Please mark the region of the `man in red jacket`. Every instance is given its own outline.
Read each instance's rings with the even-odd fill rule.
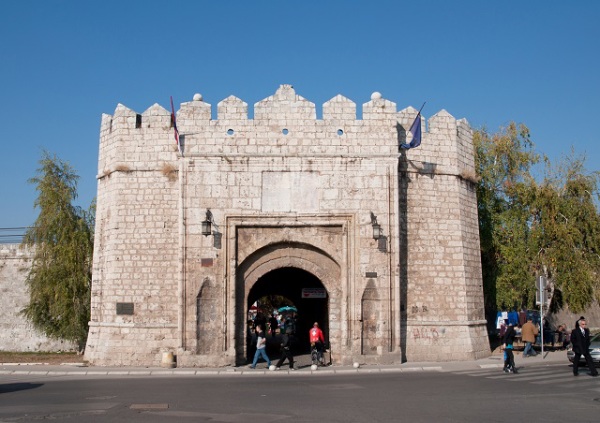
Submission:
[[[313,326],[309,331],[309,340],[311,344],[311,347],[315,346],[317,350],[317,358],[319,363],[323,364],[323,349],[325,340],[323,333],[319,327],[318,323],[316,321]]]

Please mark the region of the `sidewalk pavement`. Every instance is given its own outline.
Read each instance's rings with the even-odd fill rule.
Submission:
[[[215,368],[176,368],[170,369],[158,367],[115,367],[89,366],[84,363],[67,363],[59,365],[50,365],[42,363],[0,363],[0,375],[78,376],[209,376],[256,375],[260,374],[277,375],[294,375],[305,376],[312,375],[394,373],[403,373],[425,371],[450,372],[503,367],[503,353],[495,353],[486,358],[477,360],[446,362],[410,362],[393,365],[360,365],[357,369],[353,366],[334,366],[320,367],[316,370],[312,370],[310,366],[302,366],[294,371],[289,370],[287,364],[277,371],[271,371],[266,368],[266,363],[259,363],[256,369],[251,369],[247,366]],[[524,358],[521,352],[515,350],[515,360],[517,368],[532,365],[570,365],[565,351],[547,351],[534,357]]]

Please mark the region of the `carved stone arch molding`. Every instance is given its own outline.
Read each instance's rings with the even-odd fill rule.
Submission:
[[[228,297],[232,300],[228,308],[228,315],[234,318],[228,321],[228,338],[231,342],[238,362],[243,362],[246,356],[245,330],[249,297],[252,289],[261,278],[273,271],[285,268],[298,269],[309,273],[319,280],[327,292],[327,311],[329,322],[329,340],[341,353],[341,345],[346,345],[349,338],[348,334],[349,306],[351,300],[353,273],[352,244],[354,240],[354,233],[348,228],[353,228],[353,216],[324,217],[314,216],[303,218],[294,217],[230,219],[227,226],[229,234],[227,251],[230,258],[231,272],[229,282]]]
[[[283,242],[270,245],[257,251],[246,259],[239,267],[238,276],[238,283],[242,283],[244,298],[248,297],[250,290],[261,277],[272,271],[280,268],[291,267],[304,270],[316,276],[323,284],[330,296],[337,294],[340,289],[340,266],[335,260],[324,252],[308,244]]]
[[[327,291],[329,308],[328,313],[330,322],[340,322],[342,314],[341,308],[343,293],[341,286],[341,275],[340,266],[330,256],[308,244],[294,243],[276,243],[257,251],[246,259],[239,268],[237,280],[237,299],[238,321],[242,321],[247,311],[246,306],[250,291],[259,279],[273,270],[284,268],[292,268],[301,269],[313,275],[319,279]],[[341,334],[339,330],[329,332],[329,340],[337,347]],[[242,332],[238,330],[238,355],[245,354],[242,349],[243,341],[241,337]]]

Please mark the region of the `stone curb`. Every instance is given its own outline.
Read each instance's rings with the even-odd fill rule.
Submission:
[[[0,375],[15,375],[64,376],[68,375],[85,376],[107,376],[111,375],[120,376],[201,376],[205,377],[238,375],[242,376],[263,375],[272,377],[276,377],[290,375],[324,375],[364,374],[385,373],[409,373],[431,371],[442,371],[442,367],[412,367],[408,368],[361,368],[357,369],[349,368],[323,369],[314,371],[309,369],[300,369],[293,371],[287,370],[271,371],[266,369],[238,370],[233,371],[227,370],[191,370],[187,369],[175,370],[149,370],[145,371],[139,370],[81,370],[81,369],[54,371],[56,370],[22,370],[0,369]]]
[[[179,368],[171,369],[159,368],[95,367],[89,367],[84,363],[63,363],[59,365],[50,365],[46,363],[0,363],[0,375],[70,376],[143,376],[202,377],[229,376],[244,376],[261,375],[272,377],[295,375],[302,376],[320,375],[324,376],[362,374],[360,375],[426,372],[445,372],[503,368],[502,356],[498,355],[492,355],[487,358],[473,361],[436,363],[426,362],[419,363],[415,362],[395,365],[364,365],[357,368],[350,366],[332,366],[313,370],[309,367],[305,367],[292,371],[286,368],[275,371],[271,371],[265,368],[251,369],[246,366],[219,368]],[[545,354],[544,357],[523,358],[519,353],[515,356],[517,367],[527,366],[532,364],[541,365],[570,365],[563,350]]]

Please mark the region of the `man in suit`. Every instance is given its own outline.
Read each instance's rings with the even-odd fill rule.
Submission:
[[[574,376],[578,376],[578,371],[580,356],[584,356],[591,375],[595,377],[598,376],[598,372],[595,367],[589,351],[590,341],[590,333],[585,319],[579,319],[571,334],[571,341],[574,354],[573,371]]]

